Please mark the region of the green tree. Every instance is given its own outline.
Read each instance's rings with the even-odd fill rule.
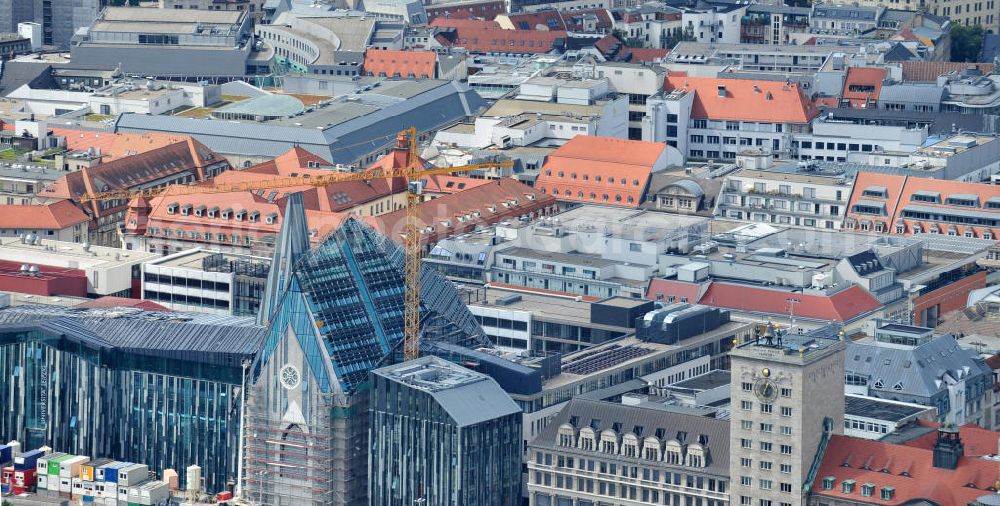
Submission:
[[[957,62],[976,62],[979,58],[983,41],[984,31],[982,27],[978,25],[967,26],[959,25],[953,25],[951,31],[951,60]]]

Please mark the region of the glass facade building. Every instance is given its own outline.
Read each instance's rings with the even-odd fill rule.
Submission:
[[[253,383],[248,401],[245,470],[246,496],[265,504],[290,505],[366,504],[367,498],[369,371],[392,362],[401,355],[405,288],[403,251],[393,242],[352,217],[311,249],[300,195],[290,195],[258,321],[270,326],[264,344],[252,370]],[[425,268],[422,279],[422,312],[424,338],[462,343],[479,342],[483,335],[473,316],[461,302],[454,287],[433,269]]]
[[[263,329],[251,325],[253,320],[139,311],[135,309],[89,310],[43,306],[29,306],[0,309],[0,407],[0,438],[19,440],[24,448],[48,446],[75,454],[146,463],[158,473],[168,468],[180,471],[193,463],[202,467],[206,490],[221,491],[236,478],[239,425],[239,393],[242,375],[241,361],[252,359],[263,337]]]
[[[521,411],[496,382],[489,377],[433,356],[418,359],[372,371],[370,410],[369,494],[371,504],[398,506],[421,504],[428,506],[515,506],[521,502]]]

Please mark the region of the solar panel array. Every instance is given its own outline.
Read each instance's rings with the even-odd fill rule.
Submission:
[[[653,350],[649,348],[632,345],[624,346],[614,345],[606,349],[585,354],[578,358],[562,366],[562,372],[574,374],[585,375],[608,368],[645,355],[651,353]]]

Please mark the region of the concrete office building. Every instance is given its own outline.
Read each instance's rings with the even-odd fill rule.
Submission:
[[[41,43],[47,46],[68,47],[71,39],[78,29],[90,26],[97,17],[105,2],[98,0],[0,0],[0,32],[18,32],[19,23],[37,23],[42,31]]]
[[[49,445],[80,455],[114,455],[122,460],[147,463],[154,472],[200,465],[206,491],[223,491],[236,476],[240,428],[239,405],[243,361],[252,360],[264,336],[264,329],[254,326],[252,319],[146,311],[130,308],[88,309],[35,305],[0,309],[0,371],[6,388],[0,389],[0,403],[7,408],[0,415],[0,432],[30,449]]]
[[[138,9],[123,7],[107,7],[88,30],[75,36],[71,48],[73,64],[105,65],[112,61],[121,65],[122,72],[141,76],[178,77],[242,76],[247,74],[247,65],[253,51],[251,19],[246,11],[199,11],[196,16],[182,10],[172,9]]]
[[[191,249],[142,263],[142,298],[153,301],[173,310],[224,315],[255,317],[258,312],[270,264],[269,258],[200,249]]]
[[[369,481],[369,499],[371,504],[408,506],[414,504],[433,506],[447,506],[452,504],[514,506],[521,502],[521,410],[490,377],[433,356],[425,357],[374,370],[371,374]]]
[[[548,293],[543,290],[528,290],[521,288],[506,289],[499,286],[488,286],[484,288],[470,288],[462,291],[469,309],[476,317],[486,334],[499,348],[510,351],[530,351],[540,353],[568,353],[578,351],[634,332],[636,326],[635,319],[653,309],[653,302],[640,299],[617,297],[601,300],[589,296],[585,299],[574,296]],[[607,318],[609,306],[629,309],[621,318]]]
[[[807,493],[816,477],[814,463],[823,453],[833,434],[843,434],[844,392],[839,382],[843,373],[845,343],[841,340],[820,339],[789,334],[778,335],[770,322],[765,328],[758,327],[754,339],[739,345],[730,352],[732,376],[731,397],[732,406],[730,440],[732,456],[729,463],[732,504],[759,506],[803,506],[807,504]]]
[[[730,450],[728,421],[642,407],[578,398],[570,401],[554,418],[547,428],[528,447],[528,505],[536,506],[627,504],[632,505],[680,505],[725,506],[730,504],[729,470]]]

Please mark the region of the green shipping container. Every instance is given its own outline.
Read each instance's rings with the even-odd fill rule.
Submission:
[[[60,470],[59,464],[62,462],[77,457],[73,455],[64,455],[53,459],[48,462],[48,474],[51,476],[59,476]]]

